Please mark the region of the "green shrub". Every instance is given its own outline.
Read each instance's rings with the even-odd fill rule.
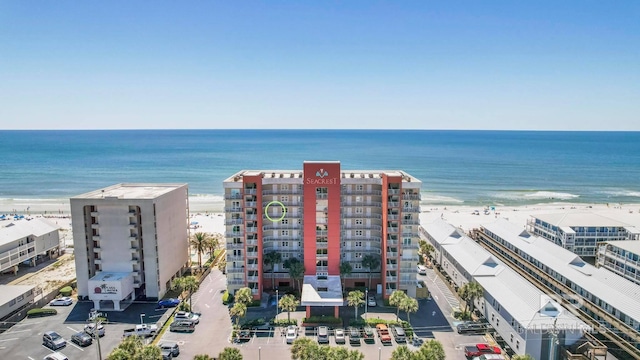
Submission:
[[[261,305],[261,300],[257,299],[259,300],[254,300],[246,306],[249,307],[257,307]]]
[[[233,302],[233,296],[232,294],[227,291],[229,290],[225,291],[222,297],[222,301],[224,305],[228,305],[229,303]]]
[[[73,290],[71,286],[66,286],[61,289],[60,290],[60,294],[67,297],[71,295]]]
[[[186,301],[183,301],[179,304],[178,309],[180,311],[185,311],[189,312],[191,311],[191,307],[190,306]]]
[[[308,323],[329,324],[342,324],[342,319],[328,316],[312,316],[308,318],[303,318],[302,322],[304,323]]]
[[[52,308],[44,308],[46,309],[40,308],[35,308],[37,309],[32,309],[27,312],[27,316],[30,317],[39,317],[56,315],[57,314],[57,310]]]
[[[291,325],[298,325],[297,320],[293,319],[290,320],[284,319],[273,320],[273,325],[277,326],[281,326],[283,327]]]

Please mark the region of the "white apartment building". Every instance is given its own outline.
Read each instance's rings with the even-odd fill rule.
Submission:
[[[0,224],[0,272],[4,272],[10,270],[17,273],[19,264],[24,263],[28,263],[35,266],[37,256],[57,256],[60,244],[59,227],[46,219],[40,218],[35,218],[30,220],[19,220],[12,222],[6,221]]]
[[[507,266],[461,231],[443,220],[439,219],[425,227],[423,234],[435,250],[434,260],[452,280],[458,288],[471,281],[475,281],[483,287],[483,298],[476,299],[475,308],[480,311],[515,354],[530,354],[535,359],[552,359],[561,352],[561,348],[568,348],[577,343],[585,343],[584,336],[589,327],[569,311]],[[555,329],[558,335],[552,334]]]
[[[180,275],[188,265],[189,258],[188,199],[188,184],[144,184],[132,183],[115,185],[76,196],[70,199],[75,252],[75,259],[79,298],[94,300],[96,310],[122,310],[122,306],[137,298],[157,299],[162,298],[171,285],[171,280]]]
[[[34,286],[26,285],[0,285],[0,319],[1,319],[33,301],[34,297]]]
[[[640,285],[640,241],[634,240],[628,240],[626,241],[620,241],[599,243],[596,261],[596,266],[603,267],[615,273],[636,284]]]
[[[529,280],[562,298],[565,302],[574,304],[580,314],[581,318],[606,338],[610,347],[619,349],[634,359],[640,359],[640,286],[604,268],[598,268],[586,262],[574,253],[543,238],[530,233],[519,226],[499,218],[496,222],[484,225],[474,233],[474,237],[495,255],[517,271],[528,276]]]
[[[564,213],[533,215],[527,224],[527,228],[530,233],[546,239],[578,255],[585,257],[596,257],[597,243],[628,240],[640,240],[640,229],[633,226],[605,216],[594,213],[568,212]]]

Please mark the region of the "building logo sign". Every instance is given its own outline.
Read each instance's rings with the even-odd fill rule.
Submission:
[[[327,171],[322,168],[320,170],[316,172],[316,176],[322,178],[329,175],[328,171]]]
[[[106,284],[101,285],[94,288],[94,293],[97,294],[118,294],[118,288],[114,286],[110,286]]]

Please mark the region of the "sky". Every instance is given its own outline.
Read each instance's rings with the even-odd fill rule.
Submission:
[[[327,0],[281,1],[42,1],[0,0],[0,129],[344,129],[484,129],[533,130],[640,130],[640,1],[426,1]]]

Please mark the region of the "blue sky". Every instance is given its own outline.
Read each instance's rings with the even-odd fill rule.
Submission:
[[[640,1],[631,1],[309,1],[108,1],[92,2],[0,0],[0,129],[289,128],[334,128],[640,130]]]

